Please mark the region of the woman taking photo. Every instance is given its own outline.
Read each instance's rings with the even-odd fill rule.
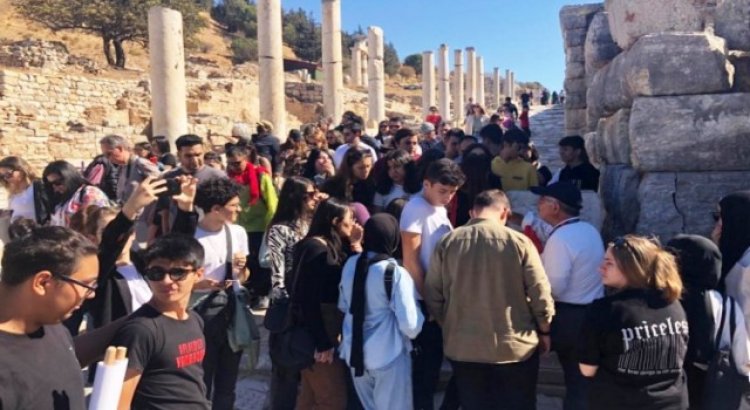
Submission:
[[[84,209],[90,205],[95,205],[105,207],[110,205],[109,199],[103,191],[95,186],[89,184],[75,167],[66,161],[58,160],[47,165],[43,172],[43,179],[46,191],[50,197],[52,210],[51,225],[69,227],[70,219],[79,209]]]
[[[309,331],[315,342],[315,365],[301,372],[301,388],[297,401],[297,408],[302,410],[319,408],[342,409],[346,407],[347,395],[344,363],[337,357],[335,352],[342,326],[343,317],[337,306],[342,268],[349,254],[361,252],[362,228],[354,222],[352,209],[345,203],[332,198],[321,202],[314,215],[308,234],[296,247],[294,254],[294,263],[293,274],[297,276],[295,289],[291,289],[291,297],[300,310],[299,324]]]
[[[41,226],[50,221],[50,206],[47,194],[43,182],[39,179],[30,165],[20,157],[11,156],[0,160],[0,183],[9,193],[9,209],[12,213],[11,221],[21,218],[31,219]]]
[[[581,373],[592,380],[589,389],[589,404],[591,409],[687,409],[687,391],[684,381],[683,364],[688,344],[688,326],[685,313],[679,301],[683,288],[674,256],[649,239],[629,235],[617,239],[609,245],[600,270],[603,284],[615,290],[614,294],[595,301],[589,306],[581,333],[578,351]]]
[[[374,184],[369,177],[372,169],[374,160],[372,155],[369,150],[362,150],[354,148],[347,151],[340,167],[336,175],[330,179],[322,186],[321,190],[334,198],[348,202],[358,202],[364,205],[369,209],[372,209],[375,192]]]

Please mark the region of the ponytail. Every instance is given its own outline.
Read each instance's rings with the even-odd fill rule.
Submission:
[[[676,261],[674,256],[665,250],[659,250],[655,256],[653,262],[653,274],[651,282],[652,287],[660,291],[664,299],[670,303],[679,300],[682,294],[683,288],[683,284],[679,272]]]

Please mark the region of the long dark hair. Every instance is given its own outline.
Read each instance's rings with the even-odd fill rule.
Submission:
[[[491,181],[491,165],[492,157],[487,148],[480,144],[474,144],[466,149],[460,167],[466,177],[464,185],[460,189],[467,195],[468,203],[473,204],[475,197],[482,192],[488,189],[497,188]],[[471,152],[476,149],[482,149],[482,153]]]
[[[308,232],[305,239],[316,237],[320,237],[325,241],[333,260],[337,263],[343,263],[346,257],[343,248],[348,239],[342,238],[337,229],[337,225],[333,223],[334,219],[342,221],[351,210],[348,203],[334,198],[329,198],[319,204],[314,215]]]
[[[279,224],[291,224],[301,219],[303,211],[304,203],[307,198],[308,187],[314,186],[310,180],[302,177],[291,177],[286,179],[279,194],[279,198],[284,198],[279,202],[278,207],[268,226],[269,227]]]
[[[722,284],[724,278],[750,247],[750,199],[750,191],[739,191],[726,196],[719,202],[722,222],[722,230],[719,242],[719,247],[721,251],[723,260],[722,271]]]
[[[67,202],[81,186],[89,184],[79,170],[75,166],[64,160],[57,160],[48,164],[43,171],[42,176],[45,188],[49,196],[52,200],[52,207]],[[53,173],[59,176],[62,183],[66,190],[64,194],[58,194],[52,189],[52,185],[47,181],[47,177]]]
[[[403,165],[405,172],[405,177],[403,183],[405,192],[413,193],[418,192],[421,186],[417,186],[416,189],[412,186],[415,179],[414,174],[416,174],[416,163],[411,156],[405,150],[397,149],[386,154],[381,160],[383,163],[373,169],[373,178],[375,182],[375,191],[383,195],[387,195],[392,189],[394,185],[394,181],[388,176],[389,167],[388,162],[393,161],[399,165]]]
[[[329,179],[323,187],[323,191],[336,198],[350,201],[353,199],[351,187],[357,182],[352,173],[352,169],[354,165],[368,157],[373,159],[372,155],[369,150],[354,148],[350,148],[346,153],[340,167],[335,176]],[[372,184],[370,177],[362,183]]]
[[[312,149],[308,155],[307,160],[304,166],[302,176],[311,180],[318,174],[315,167],[317,161],[321,155],[327,155],[331,161],[333,160],[328,152],[326,151],[315,148],[316,149]]]

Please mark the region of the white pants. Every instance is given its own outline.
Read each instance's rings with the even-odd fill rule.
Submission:
[[[351,369],[354,386],[361,403],[366,410],[411,410],[413,406],[411,371],[411,358],[408,352],[404,352],[386,366],[379,369],[369,370],[365,369],[364,374],[359,377],[354,377],[354,369]]]

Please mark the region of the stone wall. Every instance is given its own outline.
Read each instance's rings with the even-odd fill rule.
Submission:
[[[653,234],[666,240],[678,232],[708,234],[713,224],[710,214],[721,197],[733,191],[750,188],[750,120],[749,68],[750,33],[750,0],[722,0],[715,3],[677,0],[608,0],[602,5],[569,6],[562,9],[560,15],[567,55],[566,86],[566,131],[584,133],[590,157],[602,172],[600,193],[607,213],[603,227],[606,238],[626,233]]]

